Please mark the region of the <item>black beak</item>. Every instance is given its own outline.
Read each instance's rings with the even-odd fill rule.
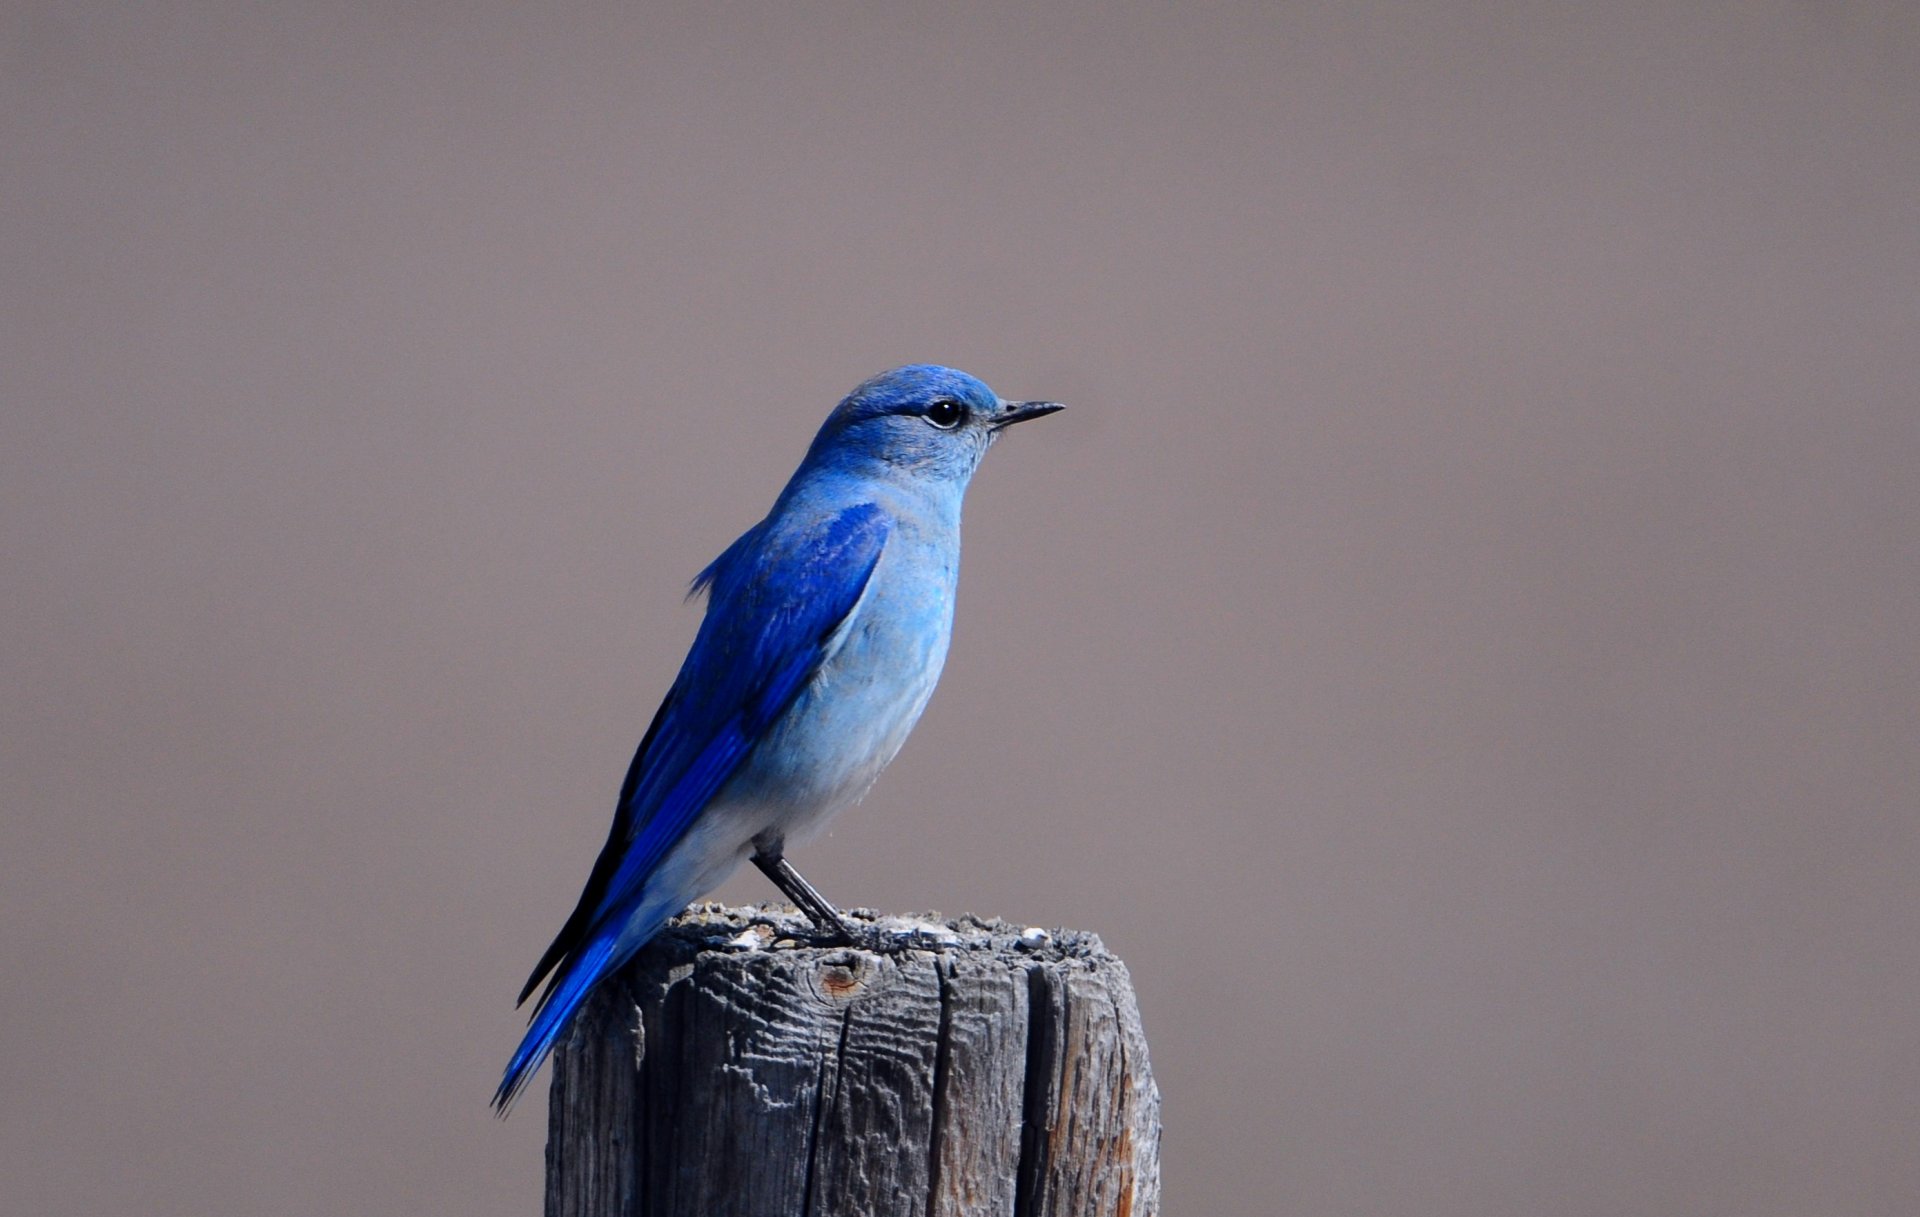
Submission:
[[[1061,403],[1046,401],[1016,401],[1001,403],[990,420],[989,427],[996,432],[1017,423],[1057,412],[1066,408]]]

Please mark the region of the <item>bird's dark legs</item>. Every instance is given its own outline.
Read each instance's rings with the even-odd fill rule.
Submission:
[[[836,935],[843,942],[853,944],[863,940],[848,925],[837,910],[781,855],[767,855],[756,853],[751,860],[819,930]]]

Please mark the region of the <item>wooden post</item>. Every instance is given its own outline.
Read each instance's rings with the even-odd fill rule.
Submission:
[[[973,1217],[1150,1217],[1158,1211],[1159,1103],[1127,969],[1091,934],[1061,930],[1045,935],[969,918],[937,924],[881,919],[882,928],[925,925],[924,947],[883,954],[806,945],[805,922],[786,909],[731,909],[707,905],[678,920],[585,1007],[556,1053],[551,1094],[546,1210],[549,1217]]]

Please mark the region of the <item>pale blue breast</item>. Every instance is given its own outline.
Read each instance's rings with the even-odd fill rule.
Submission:
[[[951,634],[958,551],[957,534],[935,540],[908,526],[895,531],[859,604],[833,639],[830,654],[819,673],[748,759],[725,792],[725,801],[757,806],[790,846],[805,841],[831,814],[860,799],[899,750],[930,698],[943,666]]]

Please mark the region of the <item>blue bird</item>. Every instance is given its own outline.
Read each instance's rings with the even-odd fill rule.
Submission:
[[[983,455],[1006,426],[1062,409],[1057,402],[1004,402],[978,379],[952,368],[910,364],[863,382],[832,411],[770,511],[694,579],[690,594],[707,593],[706,614],[679,673],[645,733],[617,799],[613,825],[573,913],[534,969],[518,1001],[548,979],[492,1103],[504,1115],[595,986],[622,966],[672,917],[751,858],[819,928],[849,942],[855,936],[833,907],[786,862],[784,851],[811,838],[833,813],[859,800],[899,749],[933,693],[948,649],[957,581],[962,497]]]

